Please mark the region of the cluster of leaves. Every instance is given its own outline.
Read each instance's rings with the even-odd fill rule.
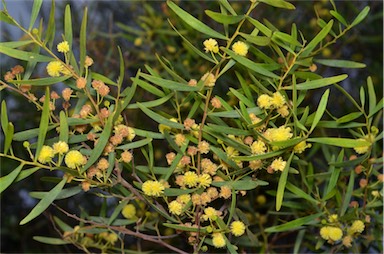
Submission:
[[[61,238],[37,236],[35,240],[50,244],[72,244],[87,252],[99,249],[104,252],[119,252],[136,247],[125,247],[133,237],[157,244],[176,252],[216,252],[223,248],[232,253],[241,251],[262,252],[277,251],[287,234],[296,241],[286,248],[296,253],[304,250],[347,251],[353,246],[355,252],[382,248],[379,242],[382,222],[381,184],[383,180],[380,142],[384,136],[379,124],[382,114],[382,98],[378,103],[372,80],[368,76],[366,88],[361,87],[359,103],[338,83],[346,79],[346,73],[324,78],[316,73],[317,65],[347,68],[364,68],[364,64],[346,60],[321,59],[317,56],[364,19],[370,10],[367,6],[350,22],[346,21],[332,0],[331,21],[317,20],[321,30],[311,41],[293,24],[290,33],[283,33],[268,21],[262,22],[252,16],[255,9],[264,4],[283,9],[295,9],[291,3],[281,0],[251,0],[245,14],[238,14],[229,2],[223,0],[218,3],[220,13],[208,9],[205,14],[223,28],[214,30],[169,0],[164,6],[204,39],[199,46],[188,40],[188,33],[180,32],[174,21],[169,24],[183,42],[183,49],[199,61],[199,72],[187,73],[174,69],[172,62],[162,57],[156,57],[163,73],[147,65],[123,86],[126,67],[122,52],[118,47],[120,64],[118,78],[92,71],[93,60],[87,54],[87,8],[84,13],[80,31],[79,55],[75,55],[70,5],[65,9],[63,41],[55,47],[55,9],[53,5],[46,30],[41,22],[38,28],[33,28],[43,1],[34,1],[29,29],[24,28],[4,9],[1,13],[1,20],[19,27],[29,40],[0,43],[0,53],[26,62],[25,67],[16,66],[0,81],[1,89],[8,89],[25,97],[41,111],[39,128],[14,133],[14,125],[8,121],[6,102],[2,101],[1,124],[5,137],[2,158],[17,161],[21,164],[0,180],[2,192],[13,183],[24,179],[37,171],[46,170],[58,172],[58,177],[48,179],[56,184],[49,192],[30,192],[31,196],[41,200],[19,224],[25,224],[36,218],[51,205],[79,224],[71,226],[58,217],[53,218],[60,231]],[[75,215],[59,207],[55,200],[71,198],[82,192],[92,193],[105,200],[113,200],[113,207],[103,207],[97,217],[90,211],[83,211],[81,215]],[[331,90],[324,90],[316,109],[304,104],[309,91],[319,91],[328,86],[335,87],[356,107],[356,111],[340,117],[334,117],[327,108]],[[158,124],[158,130],[148,130],[129,116],[134,111]],[[23,142],[31,160],[20,159],[12,148],[12,142]],[[49,77],[32,78],[36,67],[47,63],[46,67]],[[45,86],[45,95],[38,100],[29,88]],[[327,134],[349,129],[349,137],[338,137]],[[63,82],[66,87],[60,94],[52,89],[52,85]],[[22,49],[25,45],[33,45],[33,50],[28,52]],[[168,52],[178,52],[178,48],[167,45]],[[149,100],[143,100],[142,94],[149,94]],[[168,154],[156,154],[159,148]],[[122,25],[127,31],[136,32]]]

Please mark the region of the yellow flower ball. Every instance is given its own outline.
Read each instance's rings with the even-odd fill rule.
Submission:
[[[79,151],[73,150],[67,153],[65,157],[65,162],[68,167],[74,169],[79,166],[84,165],[84,161],[85,161],[83,156]]]
[[[200,186],[202,187],[205,188],[209,187],[212,182],[212,179],[210,175],[205,173],[198,176],[199,187]]]
[[[66,53],[69,52],[70,48],[69,50],[69,45],[67,41],[64,41],[60,43],[57,46],[57,50],[62,53]]]
[[[64,68],[63,64],[59,61],[53,61],[49,63],[48,64],[46,68],[48,74],[52,77],[56,77],[60,76],[60,75]]]
[[[198,175],[195,172],[189,171],[184,174],[184,181],[185,185],[186,185],[190,188],[191,188],[195,187],[198,183],[199,179]]]
[[[216,79],[214,75],[211,73],[208,72],[204,74],[201,78],[202,82],[203,81],[205,86],[210,87],[216,86],[215,85]]]
[[[286,165],[286,161],[282,160],[282,159],[280,156],[279,158],[274,160],[271,164],[272,165],[270,165],[273,170],[278,171],[283,171]]]
[[[54,154],[54,149],[49,146],[45,146],[45,144],[41,149],[39,154],[38,159],[39,162],[44,164],[48,162],[51,162],[53,157],[54,157],[55,153]]]
[[[180,215],[182,212],[183,205],[177,201],[175,199],[174,201],[170,202],[168,206],[169,212],[176,215]]]
[[[67,143],[63,141],[59,141],[55,143],[54,142],[53,147],[54,153],[57,154],[63,155],[63,154],[68,152],[69,148]]]
[[[350,228],[348,230],[348,234],[352,235],[356,233],[360,234],[361,233],[364,231],[365,227],[364,223],[360,220],[355,220],[352,224]]]
[[[231,233],[236,236],[240,236],[244,234],[245,230],[245,228],[246,228],[244,223],[240,221],[233,221],[231,224],[230,229],[231,227]]]
[[[213,246],[217,248],[221,248],[225,246],[226,244],[226,242],[222,234],[220,233],[213,233],[212,236],[212,242]]]
[[[343,235],[341,228],[337,227],[329,226],[325,226],[320,229],[320,234],[322,238],[326,240],[337,241],[341,239]]]
[[[271,103],[272,101],[272,106],[276,107],[274,108],[279,108],[283,106],[286,102],[285,98],[282,96],[280,92],[275,92],[272,97]]]
[[[253,142],[251,146],[251,150],[252,154],[257,155],[264,154],[267,148],[264,142],[260,140]]]
[[[248,52],[248,45],[245,43],[241,41],[239,41],[235,42],[232,46],[232,50],[238,55],[242,56],[246,56],[246,55]]]
[[[208,207],[204,209],[204,215],[201,217],[205,220],[211,220],[211,221],[216,219],[218,214],[217,215],[217,211],[214,208],[210,207]]]
[[[129,204],[125,205],[121,212],[124,217],[128,219],[131,219],[135,217],[136,215],[136,207],[132,204]]]
[[[278,128],[271,128],[267,129],[264,133],[264,137],[273,142],[276,141],[284,141],[290,139],[293,135],[291,132],[291,128],[289,127],[281,126]]]
[[[259,96],[257,100],[257,104],[260,108],[264,109],[262,108],[269,109],[272,105],[272,97],[270,97],[270,96],[266,94],[263,94]]]
[[[303,152],[306,148],[310,148],[312,146],[311,144],[307,144],[306,141],[301,141],[301,142],[295,145],[293,149],[294,152],[299,154]]]
[[[142,187],[142,191],[143,191],[145,195],[158,197],[158,196],[162,195],[165,188],[163,184],[162,184],[158,181],[147,180],[147,181],[143,183]]]
[[[211,38],[206,40],[203,43],[203,44],[205,47],[204,49],[207,54],[209,52],[218,53],[219,50],[218,46],[218,42],[214,39]]]

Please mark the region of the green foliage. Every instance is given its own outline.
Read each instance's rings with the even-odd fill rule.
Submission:
[[[100,59],[88,57],[91,38],[87,33],[88,9],[84,9],[78,41],[73,30],[77,25],[72,17],[71,5],[66,5],[63,19],[64,27],[62,38],[56,45],[55,4],[53,0],[47,26],[34,27],[43,1],[34,1],[29,28],[24,28],[4,9],[1,13],[2,22],[13,24],[24,32],[27,40],[0,43],[0,53],[21,61],[26,68],[19,65],[11,69],[0,82],[1,87],[26,97],[41,114],[38,127],[15,132],[4,100],[1,107],[1,125],[5,139],[1,158],[21,163],[13,171],[0,178],[1,193],[15,182],[23,180],[37,172],[52,171],[59,174],[40,180],[56,183],[50,191],[30,192],[30,196],[41,200],[19,224],[28,224],[52,205],[72,222],[71,226],[54,215],[53,220],[58,227],[59,237],[35,236],[36,241],[53,245],[72,244],[85,252],[95,249],[105,252],[137,253],[151,248],[126,245],[134,237],[155,244],[159,251],[166,249],[177,253],[226,251],[230,253],[249,252],[257,253],[276,252],[284,242],[279,239],[288,235],[293,244],[286,248],[287,252],[349,251],[360,252],[370,249],[383,251],[380,236],[382,225],[382,146],[382,98],[378,100],[373,80],[368,76],[366,86],[361,86],[359,102],[343,88],[344,80],[351,80],[343,70],[367,67],[364,63],[350,60],[330,59],[320,54],[366,18],[370,9],[366,7],[349,23],[332,0],[328,20],[317,17],[318,32],[312,39],[295,24],[290,25],[290,32],[280,30],[269,21],[256,18],[254,14],[259,8],[278,8],[276,12],[294,11],[296,6],[285,0],[251,0],[246,10],[225,0],[209,4],[214,7],[197,14],[169,0],[162,7],[168,23],[148,5],[143,6],[148,15],[139,17],[142,22],[139,27],[117,24],[126,33],[134,36],[134,46],[143,46],[143,39],[166,54],[146,54],[137,56],[151,63],[138,66],[135,77],[126,77],[131,64],[125,60],[123,50],[117,46],[117,68],[100,73],[94,69]],[[100,206],[76,214],[60,207],[56,201],[73,199],[80,194],[93,195],[101,200]],[[356,111],[340,116],[333,116],[332,101],[335,88],[353,105]],[[338,72],[325,77],[317,71],[318,65],[339,68]],[[21,141],[30,158],[24,159],[13,147]],[[314,107],[306,99],[315,93],[320,95]],[[43,86],[46,94],[38,100],[33,93]],[[63,83],[65,87],[60,93],[55,91],[57,83]],[[47,73],[42,78],[36,66],[44,67]],[[204,22],[203,12],[211,21]]]

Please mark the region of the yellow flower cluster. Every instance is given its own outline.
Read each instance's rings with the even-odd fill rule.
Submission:
[[[248,48],[249,48],[247,44],[241,41],[239,41],[235,42],[232,46],[232,50],[238,55],[242,56],[246,56],[248,52]]]
[[[365,227],[364,223],[360,220],[355,220],[352,224],[348,230],[348,234],[351,235],[359,234],[363,232],[365,228]]]
[[[293,149],[295,153],[298,153],[299,154],[303,152],[306,148],[310,148],[312,146],[311,144],[307,144],[306,141],[301,141],[301,142],[295,145]]]
[[[212,236],[212,243],[214,247],[219,248],[223,248],[226,244],[226,242],[224,238],[223,234],[219,233],[213,233]]]
[[[176,215],[180,215],[182,212],[183,205],[179,202],[177,200],[173,200],[175,201],[170,202],[168,206],[169,212]]]
[[[234,221],[231,223],[230,230],[231,228],[231,233],[236,236],[240,236],[244,234],[245,230],[245,228],[246,228],[244,223],[240,221]]]
[[[320,236],[325,240],[332,241],[330,242],[335,242],[341,239],[343,235],[342,229],[338,227],[330,226],[325,226],[320,229]]]
[[[267,149],[266,145],[263,141],[259,140],[254,142],[253,142],[251,146],[251,150],[252,154],[257,155],[263,154],[265,153]]]
[[[163,184],[158,181],[148,180],[142,184],[142,191],[143,191],[145,195],[157,197],[163,194],[165,188]]]
[[[69,45],[67,41],[64,41],[60,43],[57,46],[57,48],[58,52],[65,53],[69,52],[70,48],[69,50]]]
[[[49,63],[48,64],[46,68],[48,75],[50,75],[52,77],[59,77],[62,72],[63,72],[64,68],[62,62],[58,61],[53,61]]]
[[[271,128],[267,129],[264,133],[264,137],[270,141],[272,142],[277,141],[284,141],[290,139],[293,135],[291,132],[291,128],[289,127],[281,126],[278,128]]]
[[[210,38],[210,39],[205,40],[203,43],[205,52],[207,53],[209,52],[218,53],[219,50],[218,43],[215,39]]]
[[[80,166],[84,165],[86,162],[85,158],[84,157],[80,152],[76,150],[72,150],[67,153],[65,157],[65,161],[66,165],[70,168],[75,169]]]
[[[44,164],[52,161],[52,157],[53,158],[55,154],[54,149],[49,146],[44,145],[41,149],[39,154],[38,159],[39,162]]]
[[[123,216],[128,219],[133,219],[136,215],[136,207],[132,204],[128,204],[124,206],[121,213],[122,213]]]
[[[271,96],[264,94],[260,95],[257,100],[257,105],[262,109],[277,109],[277,112],[283,117],[285,117],[289,115],[289,110],[287,105],[286,104],[286,100],[284,96],[278,91]]]

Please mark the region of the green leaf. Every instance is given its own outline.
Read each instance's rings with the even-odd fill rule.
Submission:
[[[331,77],[308,81],[301,83],[297,84],[296,87],[297,90],[306,90],[315,89],[327,86],[342,81],[348,77],[348,75],[347,74],[344,74],[340,75]],[[287,87],[283,87],[283,89],[290,90],[294,89],[293,88],[293,86],[285,86]]]
[[[180,129],[184,129],[184,125],[176,122],[171,121],[168,119],[160,115],[149,109],[145,107],[140,103],[137,103],[138,106],[144,113],[155,121],[161,124],[163,124],[172,128]]]
[[[107,77],[101,74],[95,72],[91,72],[91,75],[92,79],[97,80],[103,81],[105,84],[114,85],[116,86],[118,84]]]
[[[287,162],[285,167],[282,172],[279,179],[276,197],[276,211],[279,211],[281,207],[283,200],[285,187],[287,182],[288,175],[289,169],[294,153],[291,153],[291,154]]]
[[[71,187],[66,189],[62,189],[58,195],[56,196],[55,200],[65,199],[73,196],[76,195],[82,191],[82,190],[81,186],[74,186],[76,187]],[[29,195],[33,198],[39,199],[43,199],[45,196],[49,194],[49,192],[30,192]]]
[[[251,190],[256,188],[257,187],[261,186],[265,186],[269,184],[270,183],[261,180],[255,179],[253,179],[249,177],[245,177],[244,179],[240,180],[230,181],[212,182],[212,186],[219,187],[227,185],[232,187],[233,189],[238,190]]]
[[[152,138],[148,138],[141,140],[126,144],[116,147],[116,149],[127,150],[136,148],[145,146],[153,140]]]
[[[26,169],[22,170],[15,180],[13,181],[17,182],[22,180],[26,178],[34,173],[40,169],[39,167],[33,167],[35,168]]]
[[[263,24],[257,20],[252,18],[248,16],[249,17],[247,17],[250,22],[261,32],[268,37],[272,37],[272,31],[267,27]]]
[[[147,107],[145,108],[150,108],[159,106],[170,100],[170,99],[174,97],[174,93],[171,93],[166,96],[156,100],[145,102],[140,102],[142,106]],[[136,104],[138,103],[133,103],[135,104],[131,104],[124,108],[129,109],[135,109],[140,107]]]
[[[354,20],[351,25],[351,27],[355,26],[365,19],[365,18],[368,14],[370,10],[370,7],[368,6],[366,6],[358,15]]]
[[[9,120],[8,121],[7,107],[6,102],[4,99],[1,104],[1,126],[5,136],[7,136]]]
[[[236,110],[232,110],[230,111],[226,111],[218,112],[208,113],[209,116],[223,117],[226,118],[239,118],[241,117],[238,111]],[[262,113],[262,111],[259,107],[256,107],[252,108],[247,108],[247,112],[249,113],[253,113],[256,115],[258,115]]]
[[[34,236],[33,239],[39,242],[52,245],[58,245],[73,244],[70,242],[68,242],[60,238],[56,238],[40,236]]]
[[[38,136],[39,132],[40,129],[38,128],[34,128],[36,129],[32,129],[20,132],[14,134],[13,139],[15,141],[24,141],[35,137]],[[52,125],[48,127],[47,131],[49,131],[57,127],[57,125]]]
[[[161,87],[166,88],[171,90],[180,91],[197,91],[201,89],[197,86],[188,86],[188,84],[187,83],[183,84],[182,83],[169,80],[156,77],[152,76],[147,74],[141,73],[141,77],[142,77],[151,82]]]
[[[124,78],[125,70],[125,66],[123,54],[120,47],[118,45],[119,59],[119,69],[120,73],[119,71],[118,83],[117,85],[119,89],[121,88]]]
[[[316,205],[317,204],[319,204],[319,201],[318,201],[308,194],[301,189],[297,187],[289,182],[288,183],[287,181],[286,186],[287,189],[298,197],[304,199],[305,199]]]
[[[57,185],[48,192],[45,196],[32,210],[20,223],[20,225],[23,225],[29,222],[38,216],[43,212],[44,212],[60,193],[67,181],[67,178],[63,178]]]
[[[352,148],[360,146],[367,146],[371,145],[369,142],[360,140],[345,138],[322,137],[321,137],[317,137],[319,138],[308,138],[307,141],[310,142],[318,143],[323,144],[336,146],[341,147]]]
[[[361,112],[354,112],[350,113],[344,116],[337,119],[336,122],[337,123],[346,123],[350,122],[355,119],[360,117],[363,113]]]
[[[0,13],[0,21],[5,22],[11,25],[15,25],[15,26],[17,25],[12,17],[10,17],[8,13],[5,12],[5,10],[1,10]]]
[[[295,6],[292,4],[283,0],[259,0],[259,2],[262,2],[266,4],[270,5],[274,7],[288,9],[292,10],[295,9]]]
[[[80,49],[79,47],[80,55],[80,77],[83,74],[85,66],[84,66],[86,55],[86,37],[87,23],[87,19],[88,9],[86,6],[84,9],[82,21],[80,31]]]
[[[206,228],[207,227],[199,227],[201,228],[194,227],[182,226],[182,225],[167,223],[163,223],[164,226],[170,228],[172,228],[178,230],[189,232],[198,232],[207,233]]]
[[[270,233],[281,232],[295,230],[299,229],[302,225],[311,224],[318,224],[318,222],[316,219],[320,217],[324,213],[316,213],[318,214],[314,214],[299,218],[277,226],[270,227],[265,229],[265,232]]]
[[[111,131],[112,131],[114,114],[111,114],[108,119],[100,136],[96,145],[92,151],[92,152],[87,162],[84,166],[80,171],[80,174],[84,172],[91,166],[96,162],[102,153],[109,139]],[[111,107],[109,111],[113,112],[113,107]]]
[[[67,76],[54,77],[50,77],[34,79],[24,80],[14,80],[10,81],[10,83],[17,84],[28,84],[34,86],[45,86],[60,83],[72,77],[69,75],[65,75]]]
[[[65,9],[64,22],[64,36],[66,41],[68,42],[70,50],[72,47],[73,36],[72,27],[72,22],[71,13],[71,9],[69,4],[67,4]]]
[[[137,79],[136,82],[137,86],[138,85],[145,90],[159,97],[163,97],[166,96],[164,92],[150,84],[149,83],[144,81],[144,80]]]
[[[220,4],[234,16],[236,16],[237,15],[235,11],[227,0],[219,0]]]
[[[179,7],[174,3],[171,1],[167,0],[167,4],[174,12],[177,15],[185,22],[194,29],[198,31],[211,37],[225,40],[229,39],[225,36],[209,27]]]
[[[327,66],[333,67],[348,68],[364,68],[367,66],[363,63],[360,63],[352,61],[344,60],[326,59],[315,59],[314,62]]]
[[[346,212],[351,200],[352,195],[354,187],[354,181],[355,177],[354,170],[351,170],[350,173],[349,184],[348,182],[347,190],[343,198],[343,202],[341,207],[339,211],[339,214],[341,218],[345,213]]]
[[[129,200],[122,200],[116,208],[115,208],[108,221],[108,225],[111,225],[112,223],[117,217],[125,206],[128,204]]]
[[[12,140],[14,133],[14,127],[12,123],[10,122],[9,121],[7,131],[5,136],[4,145],[4,154],[7,154],[8,151],[11,146]]]
[[[43,106],[43,108],[40,121],[38,138],[35,156],[35,162],[39,156],[40,152],[45,140],[46,135],[48,131],[49,120],[50,114],[50,94],[49,89],[47,86],[45,93],[45,98]]]
[[[64,111],[61,111],[60,114],[60,127],[59,140],[68,143],[69,132],[68,127],[67,117]]]
[[[185,194],[188,194],[196,191],[196,189],[187,189],[171,188],[166,188],[164,191],[164,195],[168,197],[171,196],[177,196]]]
[[[263,67],[263,64],[259,64],[252,61],[247,58],[236,54],[232,51],[228,49],[224,48],[221,49],[239,63],[243,65],[249,69],[255,72],[263,75],[269,77],[278,79],[280,77],[268,70]]]
[[[328,89],[327,89],[322,96],[321,101],[320,99],[319,105],[316,111],[315,116],[310,129],[309,132],[310,133],[314,130],[318,123],[321,119],[326,109],[327,104],[330,90]]]
[[[223,14],[221,13],[214,12],[210,10],[205,10],[206,15],[207,15],[214,20],[219,23],[226,24],[236,24],[242,20],[245,16],[243,15],[238,15],[236,16]]]
[[[271,38],[265,36],[261,36],[249,35],[245,33],[240,33],[242,32],[238,33],[244,38],[245,38],[247,42],[254,44],[258,46],[266,46],[270,44],[271,42]]]
[[[330,10],[330,14],[336,18],[339,22],[346,26],[348,26],[348,25],[347,21],[343,18],[341,14],[334,10]]]
[[[0,178],[0,193],[1,193],[11,185],[18,176],[24,166],[24,164],[20,164],[19,166],[10,173],[7,175]]]
[[[274,32],[272,37],[273,39],[275,38],[280,39],[280,40],[288,43],[292,45],[293,46],[301,46],[301,45],[295,38],[288,34],[281,32],[277,31],[275,32]]]
[[[328,34],[331,30],[333,25],[333,20],[330,20],[328,24],[315,36],[310,43],[306,46],[301,55],[305,57],[309,55],[313,50]]]
[[[16,59],[27,61],[45,62],[49,62],[55,60],[54,58],[38,54],[24,51],[10,48],[3,46],[0,45],[0,53],[4,54]]]
[[[369,114],[372,115],[376,105],[376,96],[372,80],[373,79],[369,76],[367,79],[368,93],[369,110]]]
[[[17,41],[5,42],[0,42],[0,46],[6,47],[9,48],[16,48],[28,45],[34,42],[32,41],[34,40],[25,40],[21,41]]]
[[[234,159],[237,160],[244,161],[261,160],[270,158],[275,157],[285,152],[282,150],[277,150],[279,151],[275,151],[259,155],[243,156],[235,156]]]
[[[55,1],[53,0],[51,2],[51,8],[49,17],[48,22],[46,33],[44,41],[48,44],[48,48],[52,48],[55,35],[56,28],[55,19]]]
[[[33,3],[33,5],[31,13],[31,17],[29,26],[28,31],[32,31],[31,30],[36,20],[42,4],[43,2],[43,0],[35,0]]]
[[[240,102],[244,103],[247,107],[251,108],[252,107],[256,107],[256,106],[252,100],[250,100],[246,97],[240,92],[239,92],[233,88],[231,86],[229,89],[232,94],[239,99]]]

